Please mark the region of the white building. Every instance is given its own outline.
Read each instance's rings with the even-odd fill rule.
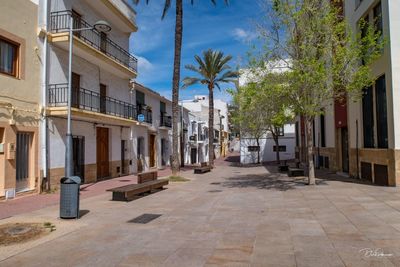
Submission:
[[[191,157],[191,162],[194,162],[194,156],[197,152],[196,163],[208,161],[208,144],[209,140],[208,135],[209,105],[208,96],[198,95],[192,100],[186,100],[182,101],[183,106],[189,110],[193,118],[190,122],[196,122],[191,126],[193,127],[192,132],[191,143],[192,145],[190,153]],[[229,125],[228,107],[227,103],[218,99],[214,99],[214,140],[212,140],[214,144],[214,154],[215,158],[219,158],[221,155],[225,157],[228,151]]]
[[[276,150],[279,150],[280,160],[291,160],[295,158],[296,137],[294,124],[285,124],[281,131],[281,134],[278,139],[279,141],[279,147],[276,147],[275,141],[273,139],[271,133],[265,133],[263,137],[259,141],[259,145],[257,145],[257,140],[251,136],[247,136],[241,133],[240,140],[240,162],[243,164],[250,164],[257,163],[258,159],[258,154],[260,154],[260,162],[270,162],[276,160]],[[242,86],[246,85],[249,81],[258,81],[263,75],[261,70],[259,74],[255,74],[245,69],[240,71],[241,75],[239,79],[239,85]],[[273,72],[278,73],[288,71],[287,64],[289,63],[282,61],[272,63],[267,66]]]

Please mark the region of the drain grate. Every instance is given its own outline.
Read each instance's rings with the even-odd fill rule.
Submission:
[[[128,221],[128,223],[135,223],[142,224],[146,224],[162,216],[162,214],[143,214],[133,219]]]
[[[213,185],[220,185],[222,183],[220,182],[213,182],[209,184]]]

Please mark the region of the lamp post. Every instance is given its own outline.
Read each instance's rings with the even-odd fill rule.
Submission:
[[[75,29],[73,27],[73,18],[72,14],[70,18],[69,33],[69,52],[68,75],[68,87],[67,119],[66,147],[65,160],[65,177],[71,177],[73,174],[73,157],[72,159],[73,151],[72,143],[71,122],[71,111],[72,89],[72,63],[73,41],[73,32],[79,32],[87,30],[91,30],[95,29],[99,32],[108,32],[111,30],[111,26],[107,22],[102,20],[98,21],[91,27]]]

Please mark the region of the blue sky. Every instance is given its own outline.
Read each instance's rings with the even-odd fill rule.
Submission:
[[[196,0],[194,6],[190,5],[190,0],[184,0],[184,26],[181,79],[194,74],[185,70],[184,64],[194,64],[194,56],[209,48],[220,50],[233,56],[230,66],[235,67],[246,64],[246,53],[250,50],[251,44],[256,41],[255,25],[254,20],[262,15],[257,0],[231,0],[229,6],[225,6],[222,0],[217,0],[217,6],[213,6],[209,0]],[[137,56],[139,60],[139,72],[137,81],[171,99],[171,92],[174,46],[175,9],[173,5],[163,21],[161,17],[164,0],[151,0],[147,6],[143,0],[140,4],[134,7],[137,13],[138,32],[133,34],[130,41],[131,53]],[[188,88],[180,91],[180,99],[190,99],[196,94],[208,94],[207,89],[200,85]],[[220,92],[216,88],[215,97],[222,99],[229,100],[229,96],[224,90]],[[224,89],[233,87],[233,85],[223,85]]]

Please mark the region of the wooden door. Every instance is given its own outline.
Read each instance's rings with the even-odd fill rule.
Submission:
[[[84,136],[74,136],[73,139],[73,160],[74,176],[77,176],[81,178],[81,183],[84,183],[84,179],[85,171],[84,173],[85,159],[84,157],[85,153],[85,140]]]
[[[103,113],[107,113],[106,99],[107,93],[107,89],[106,85],[102,84],[100,84],[100,112]]]
[[[121,173],[124,174],[126,173],[126,165],[125,167],[126,161],[125,163],[126,159],[126,155],[125,157],[126,151],[126,140],[121,140]]]
[[[155,158],[156,153],[155,140],[156,135],[150,135],[149,138],[149,167],[155,167],[156,164],[155,163],[156,159]]]
[[[97,178],[100,179],[108,178],[110,176],[109,173],[109,133],[108,128],[97,127],[97,132],[96,144],[97,150]]]
[[[71,87],[72,94],[71,98],[72,104],[71,102],[72,107],[80,108],[80,75],[73,72],[72,71],[72,75],[71,80],[72,78]]]

